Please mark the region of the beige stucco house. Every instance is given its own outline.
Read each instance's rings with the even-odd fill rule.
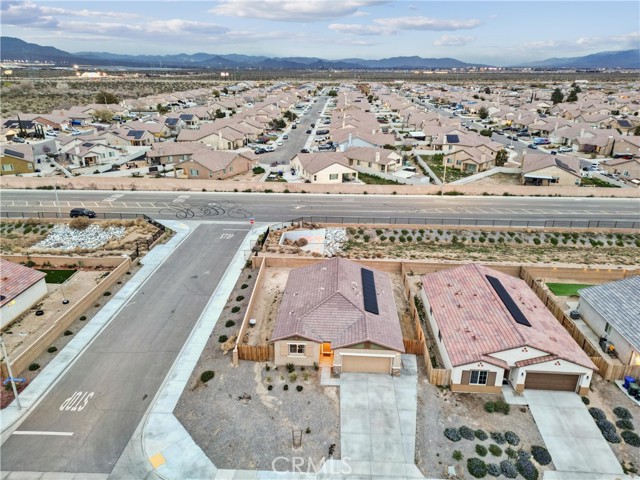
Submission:
[[[2,277],[2,282],[0,282],[0,328],[4,328],[29,309],[47,294],[47,287],[45,281],[45,273],[29,268],[25,266],[2,259],[0,259],[0,274]]]
[[[526,154],[522,160],[522,184],[544,186],[552,185],[563,186],[575,186],[581,184],[580,164],[578,158],[564,155],[536,154]]]
[[[333,258],[290,271],[272,335],[276,365],[291,364],[309,366],[315,364],[330,367],[336,372],[358,372],[399,374],[401,367],[401,355],[404,351],[404,344],[391,281],[386,273],[364,267],[344,258]]]
[[[325,184],[336,183],[340,183],[357,180],[358,176],[358,172],[353,168],[349,166],[349,162],[341,152],[332,152],[329,153],[297,154],[291,161],[291,168],[295,171],[297,175],[311,183],[321,183]]]

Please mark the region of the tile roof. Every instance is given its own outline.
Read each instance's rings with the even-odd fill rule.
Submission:
[[[528,346],[588,368],[596,368],[590,360],[524,281],[480,265],[470,264],[422,276],[423,287],[442,337],[444,345],[453,366],[463,365],[486,359],[488,355],[506,350]],[[517,323],[487,279],[486,274],[497,278],[525,316],[531,327]]]
[[[0,306],[3,306],[19,295],[40,280],[45,277],[45,273],[29,268],[25,266],[2,259],[0,259],[0,276],[2,281],[0,283]]]
[[[628,278],[601,285],[586,288],[579,290],[581,302],[585,301],[593,308],[625,338],[636,350],[640,351],[640,276],[633,276]]]
[[[348,161],[342,152],[326,152],[322,153],[297,154],[297,156],[305,172],[311,174],[315,174],[335,164],[341,165],[347,168],[351,168]]]
[[[331,342],[333,348],[342,348],[365,342],[370,342],[397,351],[404,352],[403,340],[391,282],[386,273],[371,269],[375,283],[379,313],[376,315],[365,310],[362,286],[361,265],[343,258],[333,258],[328,260],[290,271],[272,335],[273,341],[297,336],[318,342]]]

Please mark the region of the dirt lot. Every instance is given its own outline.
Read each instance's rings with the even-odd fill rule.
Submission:
[[[447,427],[458,428],[465,425],[474,430],[481,429],[488,435],[492,432],[501,432],[512,431],[520,437],[520,444],[510,447],[515,450],[522,449],[528,451],[532,445],[545,446],[532,416],[527,407],[512,406],[509,415],[498,413],[485,413],[484,408],[485,401],[495,401],[503,397],[496,395],[470,394],[451,393],[448,389],[442,389],[429,384],[425,378],[423,362],[418,362],[420,366],[418,389],[418,408],[416,442],[416,464],[427,478],[446,478],[446,470],[448,465],[456,465],[460,478],[473,478],[467,471],[466,462],[468,458],[482,458],[487,464],[492,463],[497,464],[509,458],[504,451],[511,445],[506,443],[498,446],[503,452],[499,457],[489,453],[483,458],[476,454],[475,449],[477,443],[487,448],[496,442],[490,438],[483,441],[476,439],[470,441],[463,438],[456,443],[449,440],[442,434]],[[463,459],[457,462],[452,456],[455,450],[459,450],[463,455]],[[539,471],[553,469],[553,463],[544,467],[537,466]]]
[[[227,321],[242,315],[249,297],[239,302],[234,301],[242,285],[254,280],[258,270],[244,270],[229,303],[220,317],[174,413],[205,453],[218,468],[257,469],[271,470],[273,460],[279,456],[294,456],[311,457],[317,464],[327,456],[330,444],[336,444],[335,458],[339,458],[339,397],[336,387],[320,387],[319,374],[312,368],[296,369],[296,378],[291,377],[284,367],[275,368],[264,363],[243,361],[235,368],[231,363],[231,354],[224,355],[221,349],[220,335],[231,337],[240,325],[225,326]],[[298,449],[292,449],[292,434],[293,430],[302,431],[302,446]],[[207,370],[215,372],[215,377],[204,384],[200,379],[201,373]],[[231,314],[233,306],[240,306],[242,311]],[[303,391],[297,391],[296,386],[303,386]],[[288,390],[283,390],[286,383]]]
[[[509,174],[499,173],[494,175],[488,176],[473,182],[473,185],[520,185],[520,174]]]

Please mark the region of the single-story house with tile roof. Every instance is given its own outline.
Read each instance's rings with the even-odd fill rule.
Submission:
[[[289,274],[270,341],[274,344],[275,365],[290,364],[308,366],[315,364],[332,367],[335,372],[358,372],[399,374],[401,366],[401,355],[404,351],[404,344],[391,281],[386,273],[365,267],[346,259],[338,257],[293,270]]]
[[[427,321],[445,368],[452,370],[450,388],[457,392],[499,393],[504,383],[510,384],[516,392],[532,389],[574,391],[584,395],[588,390],[593,373],[597,368],[523,280],[477,264],[469,264],[422,276],[421,294]]]
[[[394,151],[375,148],[363,147],[351,147],[343,154],[349,161],[349,166],[367,168],[377,172],[389,173],[397,171],[402,163],[402,157]]]
[[[581,183],[580,165],[578,157],[562,155],[540,154],[525,154],[522,159],[522,177],[521,182],[525,185],[542,185],[575,186]]]
[[[29,309],[47,294],[47,287],[45,281],[45,273],[0,258],[0,328],[4,328],[20,316]]]
[[[619,360],[626,365],[640,365],[640,276],[633,276],[628,278],[579,290],[580,297],[578,305],[578,310],[582,319],[599,337],[606,337],[614,346]]]
[[[234,152],[215,150],[205,148],[204,150],[198,150],[193,153],[188,160],[180,163],[175,166],[176,174],[179,178],[200,179],[207,179],[222,180],[246,172],[259,165],[259,162],[253,153],[241,154]]]
[[[291,161],[291,166],[299,176],[311,183],[339,183],[357,180],[358,176],[358,172],[353,168],[349,166],[349,162],[342,152],[329,152],[325,153],[297,154]]]

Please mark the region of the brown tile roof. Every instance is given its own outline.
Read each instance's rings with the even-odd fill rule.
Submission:
[[[45,273],[29,268],[25,266],[2,259],[0,259],[0,306],[3,306],[19,295],[44,277]]]
[[[573,363],[592,369],[596,367],[524,281],[480,265],[470,264],[422,276],[423,287],[442,337],[444,345],[453,366],[463,365],[482,360],[484,356],[511,349],[529,346]],[[499,280],[531,325],[525,326],[516,322],[485,276],[493,276]]]
[[[298,154],[297,156],[305,172],[311,174],[315,174],[325,169],[334,164],[339,164],[348,168],[351,168],[348,161],[342,152],[323,152],[321,153]]]
[[[370,313],[365,310],[361,274],[362,266],[346,259],[333,258],[325,261],[291,271],[287,283],[272,335],[273,341],[297,336],[318,342],[331,342],[333,348],[342,348],[365,342],[370,342],[397,351],[404,352],[403,340],[391,282],[386,273],[371,269],[375,282],[379,314]]]

